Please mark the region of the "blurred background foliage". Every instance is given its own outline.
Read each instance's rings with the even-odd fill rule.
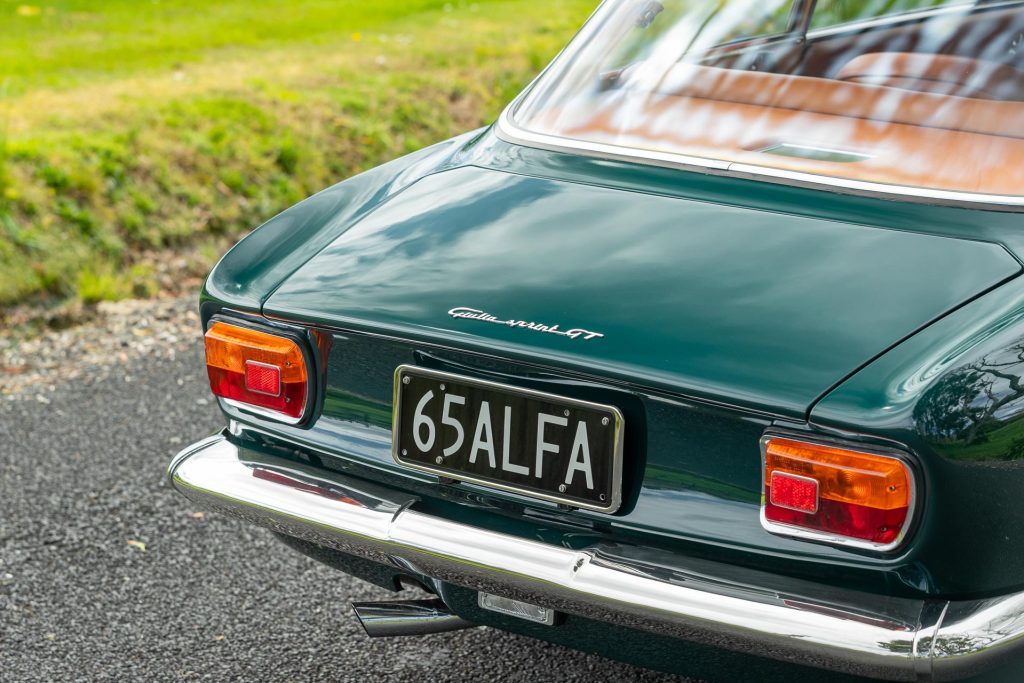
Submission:
[[[292,203],[366,168],[493,120],[503,107],[554,55],[597,4],[594,0],[449,1],[421,0],[60,0],[38,5],[0,0],[0,275],[0,318],[16,307],[147,297],[174,290],[185,278],[200,276],[235,239]]]

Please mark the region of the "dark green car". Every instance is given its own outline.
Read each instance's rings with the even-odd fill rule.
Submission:
[[[492,126],[437,145],[333,186],[275,217],[232,249],[208,277],[201,304],[211,385],[228,420],[225,432],[183,450],[169,468],[176,489],[195,501],[272,529],[291,547],[390,590],[423,589],[428,597],[354,606],[369,635],[423,634],[485,624],[656,668],[717,680],[1024,680],[1024,119],[1024,2],[921,0],[608,0],[558,58]]]

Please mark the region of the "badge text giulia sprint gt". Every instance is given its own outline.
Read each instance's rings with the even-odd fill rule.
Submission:
[[[439,144],[340,183],[278,215],[234,247],[210,274],[201,301],[209,379],[228,423],[224,432],[185,449],[169,466],[173,485],[192,501],[269,528],[295,549],[385,588],[420,587],[430,596],[355,606],[369,635],[421,634],[484,624],[700,678],[731,681],[868,677],[887,680],[1024,680],[1024,66],[1024,3],[1002,1],[608,0],[562,53],[491,127]]]

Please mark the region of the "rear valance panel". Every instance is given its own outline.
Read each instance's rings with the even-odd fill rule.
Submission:
[[[801,541],[771,536],[758,523],[761,482],[759,438],[770,425],[770,419],[733,410],[718,409],[592,381],[583,381],[541,368],[408,342],[355,333],[333,333],[326,362],[324,401],[316,423],[308,431],[286,425],[261,425],[261,429],[285,436],[289,444],[299,444],[321,455],[321,464],[435,499],[439,497],[473,507],[500,509],[520,518],[524,507],[585,528],[592,522],[606,526],[617,540],[626,540],[630,534],[653,534],[646,542],[670,546],[676,538],[704,539],[731,546],[801,552]],[[500,383],[574,400],[613,405],[623,414],[625,425],[621,505],[614,515],[582,509],[569,513],[556,511],[554,504],[479,485],[462,483],[439,491],[435,476],[396,462],[392,452],[395,369],[404,364],[466,378]],[[843,557],[843,550],[823,547],[816,550],[824,557]],[[438,437],[450,443],[451,427],[442,428]]]
[[[476,168],[464,168],[429,176],[351,228],[291,276],[266,302],[265,314],[344,328],[373,331],[523,359],[535,358],[560,367],[782,415],[801,416],[816,397],[872,357],[948,311],[1019,272],[1018,262],[996,244],[875,228],[521,176]],[[496,320],[449,315],[458,308],[481,311]],[[579,329],[603,336],[553,334]]]

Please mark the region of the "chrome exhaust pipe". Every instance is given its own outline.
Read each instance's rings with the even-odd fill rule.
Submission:
[[[453,631],[477,626],[453,614],[443,601],[434,599],[369,602],[355,602],[351,603],[356,616],[368,636],[375,637],[421,635]]]

